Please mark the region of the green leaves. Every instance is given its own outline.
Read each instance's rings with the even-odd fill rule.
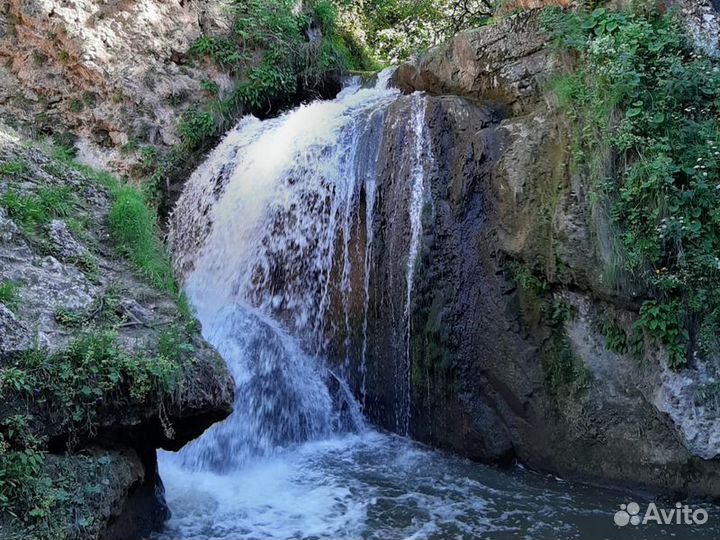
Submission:
[[[19,307],[18,286],[17,284],[8,280],[0,281],[0,303],[5,305],[8,309],[13,310],[17,309]]]
[[[182,117],[178,129],[181,140],[191,149],[196,149],[200,147],[202,143],[215,134],[216,127],[214,118],[210,113],[196,110],[187,111]]]
[[[666,303],[659,303],[655,301],[647,301],[642,304],[639,318],[636,324],[636,329],[647,331],[651,338],[666,348],[668,355],[668,365],[673,369],[678,369],[687,365],[687,346],[689,339],[688,331],[684,328],[683,309],[678,301],[673,301]]]
[[[250,113],[267,112],[274,103],[292,98],[300,88],[313,90],[323,85],[331,72],[343,71],[358,64],[365,65],[364,51],[351,41],[347,33],[341,32],[337,25],[338,16],[334,3],[329,0],[316,0],[304,3],[304,9],[298,12],[296,0],[231,0],[228,13],[232,18],[232,32],[228,37],[202,36],[193,43],[189,52],[197,56],[207,57],[221,69],[231,74],[236,82],[234,88],[223,95],[215,81],[202,81],[201,86],[208,99],[203,106],[185,113],[177,127],[184,149],[195,151],[203,149],[241,115]],[[308,39],[307,33],[315,21],[321,26],[321,32],[316,39]]]
[[[671,367],[683,367],[689,346],[687,321],[703,326],[706,343],[719,343],[720,328],[714,322],[712,328],[703,322],[720,320],[720,203],[720,62],[694,50],[671,14],[619,12],[600,9],[591,12],[565,13],[553,9],[543,17],[550,32],[562,46],[576,50],[579,55],[579,69],[563,78],[571,83],[555,83],[555,87],[573,89],[559,95],[561,104],[579,125],[577,143],[583,156],[604,155],[611,149],[616,168],[612,179],[600,189],[622,235],[625,269],[644,281],[651,296],[641,312],[642,327],[669,351]],[[671,314],[668,305],[678,312]]]

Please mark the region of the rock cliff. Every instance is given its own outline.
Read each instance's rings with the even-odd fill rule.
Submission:
[[[228,89],[233,82],[209,63],[192,61],[188,53],[191,45],[203,32],[211,35],[225,32],[228,19],[221,1],[207,0],[189,2],[146,0],[136,2],[110,1],[83,1],[70,3],[52,0],[9,1],[0,8],[0,112],[4,120],[34,136],[52,135],[68,144],[77,144],[82,161],[124,173],[141,164],[142,156],[131,150],[141,144],[169,146],[178,143],[177,124],[183,112],[207,98],[202,81],[213,81],[221,89]]]
[[[2,490],[13,498],[3,502],[0,538],[52,537],[95,538],[136,538],[162,522],[166,512],[156,468],[156,448],[176,450],[232,411],[234,383],[219,355],[201,339],[194,321],[180,309],[177,296],[150,285],[119,249],[111,224],[125,210],[117,198],[121,186],[103,181],[104,177],[84,168],[83,172],[22,143],[9,130],[0,132],[0,446],[3,467]]]
[[[546,78],[560,67],[540,28],[536,11],[511,17],[492,26],[465,33],[397,69],[396,84],[406,92],[421,90],[428,93],[426,119],[436,167],[426,171],[433,191],[423,213],[423,239],[412,313],[412,435],[477,459],[501,461],[516,457],[532,466],[584,479],[714,496],[720,493],[720,415],[713,403],[700,397],[716,375],[711,361],[674,372],[667,367],[665,352],[647,343],[643,360],[610,350],[607,335],[614,332],[629,333],[645,291],[613,263],[613,228],[606,211],[591,203],[587,177],[570,167],[570,127],[546,90]],[[407,238],[408,218],[395,211],[408,196],[408,187],[395,183],[394,163],[401,162],[404,136],[399,118],[408,116],[401,99],[386,119],[385,146],[380,162],[386,171],[379,188],[380,214],[376,234],[384,248],[376,263],[380,270],[372,312],[378,316],[370,328],[377,346],[369,376],[372,415],[394,428],[386,412],[395,396],[382,382],[399,352],[382,344],[393,342],[393,306],[402,306],[402,284],[392,287],[391,276],[402,273],[402,255],[392,255],[392,237]]]

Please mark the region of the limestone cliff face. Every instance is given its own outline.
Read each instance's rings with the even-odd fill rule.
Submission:
[[[0,300],[0,435],[3,453],[22,449],[27,442],[48,454],[38,475],[48,479],[50,538],[137,538],[161,524],[166,514],[156,467],[156,448],[176,450],[231,413],[234,399],[234,383],[220,355],[201,338],[196,328],[173,330],[185,324],[174,296],[150,286],[115,249],[108,225],[110,200],[107,188],[92,178],[25,145],[14,134],[0,130],[0,284],[13,286]],[[133,371],[110,370],[110,378],[102,374],[108,363],[117,362],[120,353],[150,359],[159,367],[170,362],[178,367],[172,389],[156,391],[154,387],[141,388],[145,379],[121,380]],[[112,332],[116,339],[106,353],[91,361],[78,383],[76,370],[69,367],[62,373],[52,372],[53,354],[68,351],[79,338],[97,339],[105,332]],[[0,519],[0,538],[48,537],[30,521],[16,521],[5,512]],[[56,216],[44,215],[40,224],[28,212],[33,205],[55,209]],[[30,387],[8,384],[8,373],[24,373],[22,380],[36,382]],[[162,340],[182,338],[181,345],[162,348]],[[21,437],[11,420],[23,417]],[[52,496],[58,488],[65,492],[64,498]],[[45,370],[50,370],[50,380],[39,378]],[[29,364],[31,356],[43,359]]]
[[[711,495],[720,494],[720,415],[716,406],[701,400],[702,388],[716,377],[711,364],[699,363],[676,373],[667,368],[664,352],[648,344],[643,361],[610,351],[600,328],[608,316],[625,332],[632,326],[645,291],[613,265],[613,228],[606,211],[591,204],[587,178],[570,170],[569,129],[544,88],[545,80],[557,67],[533,12],[512,17],[493,26],[465,33],[397,70],[396,85],[408,92],[420,89],[438,97],[429,97],[426,120],[438,170],[431,171],[432,203],[423,214],[423,240],[412,317],[412,434],[420,438],[484,460],[501,460],[516,456],[532,466],[586,479]],[[388,177],[379,185],[382,208],[378,237],[391,236],[393,210],[408,195]],[[379,419],[393,397],[382,385],[384,365],[394,360],[380,349],[368,379],[376,382],[371,399]],[[372,329],[381,344],[392,322],[382,314],[401,302],[402,291],[378,285],[378,322]],[[401,159],[402,133],[386,131],[386,163]],[[383,253],[376,264],[393,276],[396,257]],[[523,268],[541,273],[537,284]],[[388,126],[401,111],[389,112]]]
[[[0,7],[0,113],[4,120],[29,129],[34,135],[71,133],[77,140],[81,158],[98,166],[105,166],[124,173],[140,158],[120,151],[121,147],[131,141],[143,144],[172,145],[178,142],[176,127],[181,113],[207,96],[201,85],[203,80],[214,80],[222,90],[232,82],[209,64],[190,62],[187,53],[190,46],[202,33],[213,34],[224,33],[228,18],[221,0],[163,0],[115,1],[5,0]]]

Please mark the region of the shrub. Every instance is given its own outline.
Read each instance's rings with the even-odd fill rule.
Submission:
[[[252,111],[264,111],[275,101],[281,101],[295,94],[300,87],[310,91],[319,87],[326,81],[328,73],[345,71],[350,68],[367,67],[369,63],[365,57],[364,50],[351,39],[348,33],[338,29],[338,14],[336,5],[328,0],[317,0],[307,3],[305,10],[297,12],[295,0],[232,0],[229,11],[233,19],[232,34],[224,37],[201,36],[192,45],[190,51],[194,55],[207,57],[222,69],[234,75],[239,81],[235,88],[222,99],[218,97],[219,89],[214,81],[203,81],[202,87],[212,98],[204,108],[186,113],[180,121],[179,132],[184,145],[191,150],[201,149],[240,115]],[[322,31],[320,40],[308,40],[305,34],[313,19],[320,25]]]
[[[208,112],[204,112],[193,110],[185,113],[182,117],[178,128],[180,137],[184,144],[193,149],[197,149],[207,140],[215,134],[215,121],[212,115]]]
[[[625,331],[619,326],[615,320],[607,318],[600,321],[599,325],[599,329],[605,338],[607,349],[618,354],[626,354],[630,350],[628,337]]]
[[[219,88],[218,84],[214,81],[209,79],[202,79],[201,84],[202,88],[211,95],[215,96],[219,94]]]
[[[41,477],[41,468],[45,458],[45,453],[34,448],[28,448],[21,450],[12,450],[4,437],[0,434],[0,510],[20,519],[17,509],[27,508],[27,516],[22,516],[26,519],[40,517],[43,513],[41,504],[36,504],[43,500],[42,494],[47,488],[47,479]]]
[[[622,239],[625,269],[646,283],[652,295],[641,309],[639,324],[668,349],[670,366],[677,368],[684,366],[694,347],[688,335],[706,320],[720,321],[720,223],[717,212],[720,201],[720,62],[694,50],[672,12],[615,12],[600,8],[590,12],[565,12],[555,9],[545,11],[545,25],[560,47],[576,52],[578,69],[555,80],[561,104],[578,125],[575,149],[578,166],[589,174],[595,197],[607,202]],[[615,158],[597,167],[587,166],[609,149]]]
[[[550,292],[549,284],[544,280],[538,277],[524,264],[517,261],[510,261],[509,268],[512,275],[513,281],[523,289],[537,295],[542,295]]]
[[[117,397],[123,392],[127,393],[134,404],[142,404],[152,398],[158,400],[173,390],[182,371],[184,357],[167,358],[161,355],[153,356],[130,352],[125,349],[116,332],[111,330],[93,329],[74,339],[65,350],[52,353],[39,349],[25,354],[17,367],[0,370],[0,381],[5,381],[8,369],[23,373],[25,382],[21,389],[33,393],[33,398],[40,396],[52,402],[59,421],[68,423],[76,428],[92,430],[99,406],[112,396]]]

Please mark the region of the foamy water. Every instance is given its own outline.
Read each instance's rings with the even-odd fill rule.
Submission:
[[[162,454],[160,471],[173,515],[160,538],[215,539],[291,539],[332,538],[337,540],[422,538],[433,539],[547,539],[570,538],[587,539],[718,538],[720,515],[713,507],[709,525],[697,527],[651,525],[621,528],[614,525],[613,516],[621,504],[634,500],[643,504],[643,497],[587,487],[516,468],[501,471],[436,451],[403,438],[370,430],[361,434],[343,436],[296,445],[270,459],[259,459],[230,474],[188,473],[172,454]],[[671,509],[671,501],[657,503]]]

